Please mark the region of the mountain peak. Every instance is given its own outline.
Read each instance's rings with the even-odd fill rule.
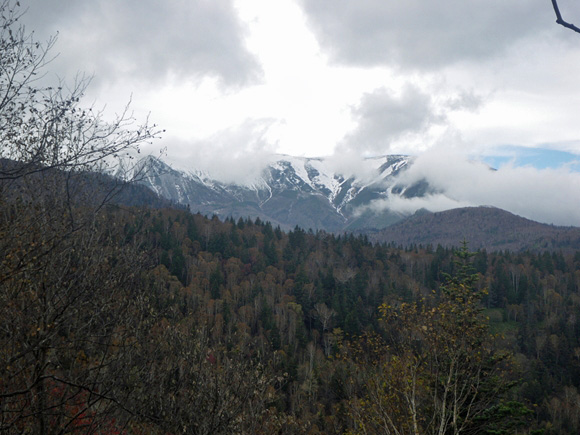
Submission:
[[[320,157],[300,157],[285,155],[273,155],[265,160],[262,169],[238,182],[225,181],[200,168],[192,166],[185,168],[175,169],[158,159],[145,158],[142,165],[148,165],[150,172],[142,182],[157,193],[172,200],[189,206],[191,210],[226,217],[259,217],[288,228],[298,225],[304,228],[323,229],[329,231],[342,231],[348,228],[355,214],[355,209],[373,200],[387,197],[398,173],[406,168],[412,160],[410,156],[390,155],[364,158],[357,174],[341,171],[335,159]]]

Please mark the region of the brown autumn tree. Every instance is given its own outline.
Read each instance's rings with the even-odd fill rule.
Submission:
[[[147,125],[135,126],[127,111],[111,123],[104,122],[98,112],[79,106],[87,81],[81,79],[69,90],[63,83],[53,87],[42,87],[39,80],[46,71],[54,38],[44,45],[33,39],[18,22],[21,14],[18,1],[2,0],[0,4],[0,430],[4,433],[94,433],[127,421],[130,415],[123,407],[130,388],[119,381],[128,363],[135,341],[134,320],[145,305],[137,283],[143,262],[135,239],[127,240],[115,222],[119,219],[106,208],[119,185],[94,171],[114,170],[114,159],[135,149],[158,134]]]
[[[146,367],[135,368],[135,388],[129,400],[132,409],[138,410],[141,422],[147,433],[223,434],[272,433],[267,429],[277,424],[268,410],[269,405],[277,399],[279,383],[283,381],[283,377],[276,377],[265,355],[261,355],[249,346],[233,343],[228,346],[220,344],[210,345],[209,329],[199,324],[199,320],[189,316],[176,323],[160,318],[152,324],[148,334],[142,337],[143,342],[138,353],[140,361],[146,361]]]
[[[503,428],[502,424],[517,424],[527,410],[519,404],[511,402],[501,403],[510,384],[505,375],[505,355],[496,352],[480,302],[484,292],[476,290],[473,284],[477,276],[472,273],[467,261],[470,255],[465,246],[458,253],[460,262],[458,274],[448,279],[440,294],[417,302],[394,305],[383,304],[380,309],[387,339],[371,334],[358,347],[358,359],[365,358],[360,371],[364,372],[363,395],[351,401],[351,414],[355,423],[352,433],[401,434],[469,434],[484,433],[489,429]]]

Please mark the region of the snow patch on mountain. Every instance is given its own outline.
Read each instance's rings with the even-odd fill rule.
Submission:
[[[255,216],[293,227],[297,224],[305,228],[319,228],[333,231],[344,229],[352,217],[358,217],[355,212],[357,208],[376,200],[392,195],[398,174],[412,163],[412,158],[407,156],[385,156],[368,158],[358,162],[356,174],[338,170],[333,158],[316,158],[273,155],[262,169],[236,182],[222,180],[202,168],[191,167],[176,169],[155,158],[144,159],[141,165],[146,166],[146,176],[141,180],[158,194],[174,201],[189,205],[191,210],[226,217],[232,216],[241,217]]]

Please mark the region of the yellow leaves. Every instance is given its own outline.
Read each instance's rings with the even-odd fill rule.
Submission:
[[[81,350],[77,353],[76,360],[78,362],[85,362],[89,359],[83,350]]]

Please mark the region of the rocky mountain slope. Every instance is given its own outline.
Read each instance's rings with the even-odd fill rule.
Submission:
[[[373,200],[384,199],[391,195],[421,195],[428,186],[396,186],[395,176],[411,164],[412,157],[395,155],[366,159],[367,171],[365,177],[345,177],[335,172],[327,160],[318,158],[303,158],[279,155],[273,157],[269,164],[251,180],[238,183],[228,183],[217,180],[209,174],[195,169],[187,170],[177,170],[157,159],[147,158],[142,161],[145,176],[141,182],[159,195],[189,207],[191,211],[209,215],[216,215],[223,219],[230,217],[258,217],[286,229],[293,228],[297,225],[306,229],[320,229],[332,232],[356,229],[383,228],[402,219],[404,215],[389,210],[379,213],[359,213],[360,207],[370,204]]]
[[[242,182],[233,183],[221,181],[207,173],[196,169],[176,170],[160,160],[149,157],[141,161],[137,168],[143,175],[140,182],[162,197],[205,215],[216,215],[223,220],[229,217],[259,218],[287,230],[296,227],[333,232],[353,231],[369,235],[372,240],[406,246],[414,244],[456,246],[464,239],[468,241],[471,249],[506,250],[580,250],[580,228],[548,225],[532,221],[494,207],[469,207],[434,213],[424,210],[411,215],[393,210],[385,200],[418,198],[436,193],[426,180],[422,180],[411,185],[402,185],[399,178],[413,163],[413,157],[394,155],[366,159],[362,175],[345,177],[335,170],[331,162],[321,158],[304,158],[279,155],[273,157],[261,172]]]

